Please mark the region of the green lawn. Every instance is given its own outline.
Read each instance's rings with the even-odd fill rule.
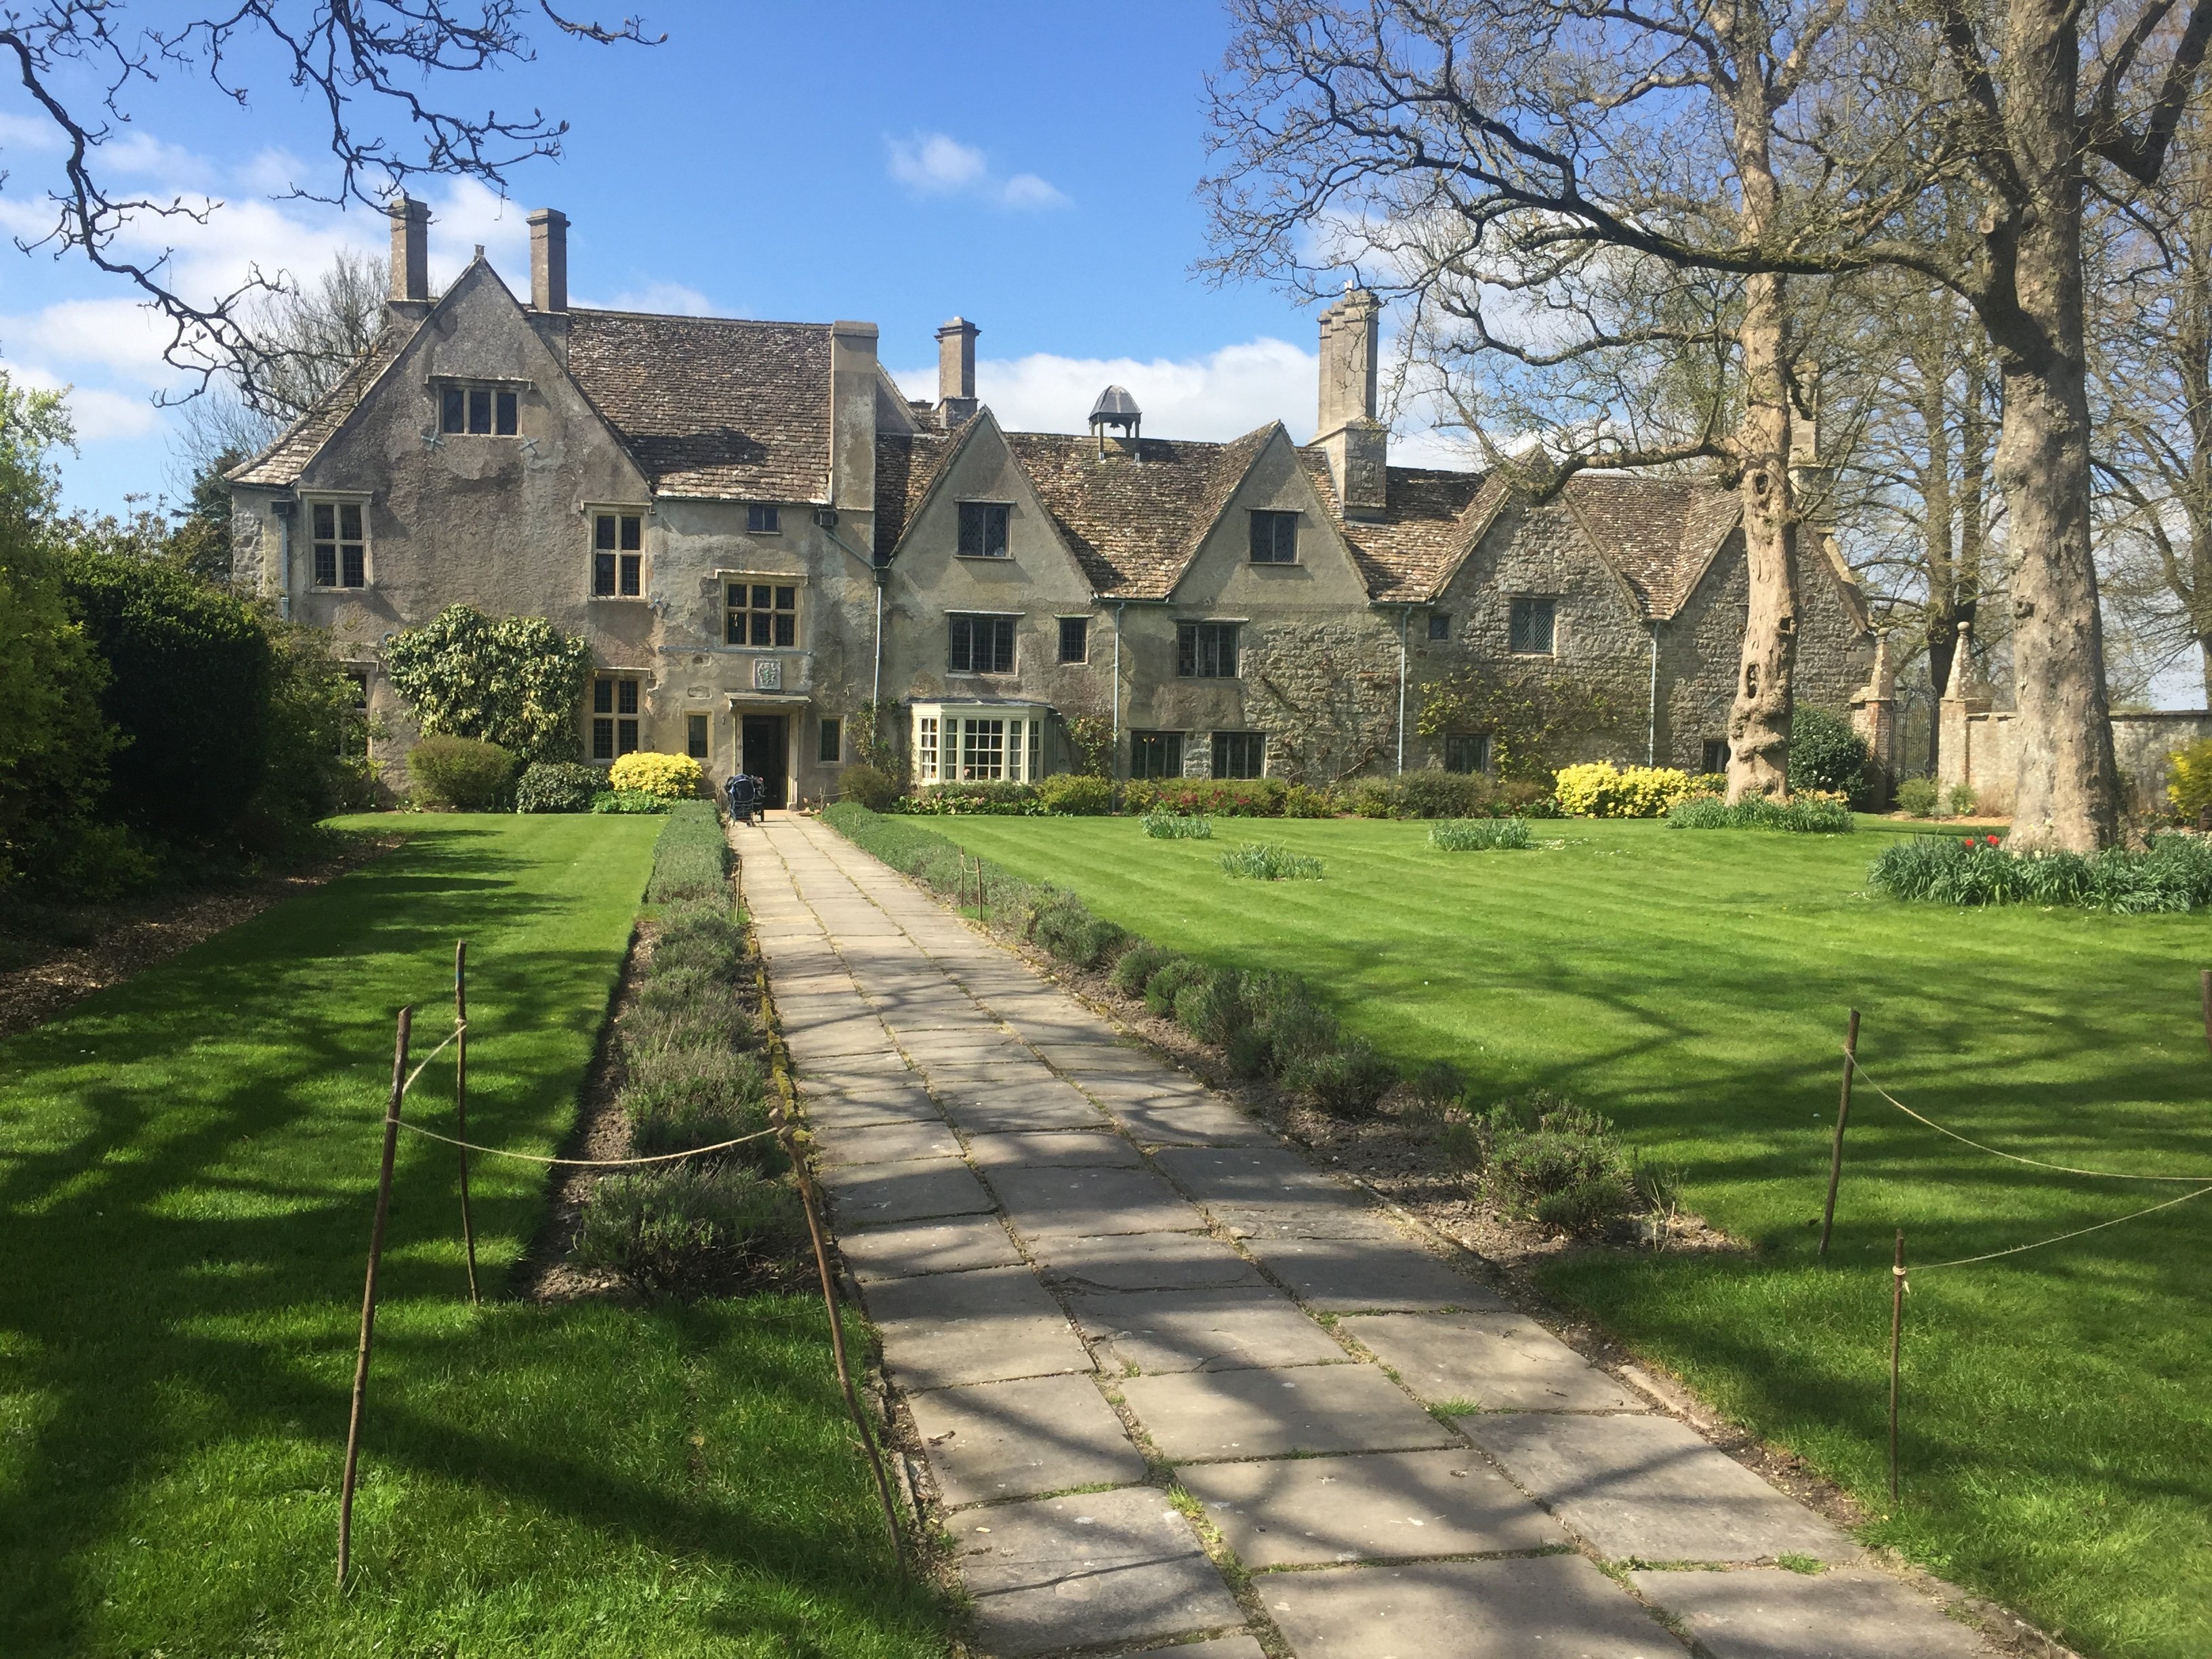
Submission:
[[[479,1159],[472,1185],[487,1304],[467,1305],[450,1151],[403,1135],[379,1322],[349,1592],[332,1589],[337,1489],[395,1007],[416,1001],[418,1054],[448,1030],[453,940],[470,940],[473,1138],[546,1153],[564,1133],[637,908],[659,820],[596,817],[404,819],[411,839],[394,855],[276,908],[0,1048],[0,1655],[32,1656],[304,1654],[891,1656],[941,1651],[931,1604],[900,1583],[830,1370],[819,1302],[770,1296],[643,1313],[604,1305],[541,1308],[498,1295],[544,1211],[542,1170]],[[441,1056],[410,1099],[410,1115],[450,1127],[451,1071]]]
[[[1559,1267],[1550,1286],[1771,1440],[1796,1449],[1881,1515],[1867,1535],[2022,1610],[2097,1655],[2198,1659],[2212,1644],[2212,1199],[2022,1258],[1913,1279],[1905,1370],[1905,1501],[1888,1513],[1884,1455],[1891,1230],[1904,1227],[1911,1258],[1933,1263],[2083,1227],[2187,1189],[2051,1177],[1971,1152],[1860,1094],[1831,1267],[1813,1256],[1847,1006],[1862,1008],[1866,1070],[1917,1108],[1988,1143],[2057,1162],[2130,1171],[2212,1171],[2212,1073],[2198,1020],[2197,970],[2212,959],[2207,918],[1907,907],[1866,895],[1865,866],[1896,827],[1869,820],[1850,837],[1673,830],[1645,822],[1538,825],[1567,845],[1533,852],[1435,853],[1421,823],[1218,821],[1212,842],[1148,841],[1132,820],[957,818],[928,823],[1021,876],[1072,886],[1105,916],[1210,962],[1300,972],[1326,992],[1350,1025],[1405,1063],[1449,1058],[1492,1097],[1540,1083],[1614,1115],[1637,1146],[1686,1162],[1690,1203],[1754,1249],[1750,1261],[1607,1256]],[[1224,878],[1220,852],[1264,837],[1324,858],[1325,879],[1270,884]]]

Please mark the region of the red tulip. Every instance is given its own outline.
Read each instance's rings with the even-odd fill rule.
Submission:
[[[1985,838],[1987,844],[1992,848],[2000,845],[1999,837],[1994,834],[1990,834]]]
[[[1974,847],[1975,843],[1972,836],[1962,837],[1961,843],[1962,847],[1970,850]]]

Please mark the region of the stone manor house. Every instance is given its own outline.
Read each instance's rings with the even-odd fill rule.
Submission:
[[[585,755],[603,763],[638,747],[693,754],[719,779],[741,763],[782,800],[835,797],[862,708],[889,704],[915,781],[1036,778],[1072,766],[1068,720],[1095,716],[1113,731],[1119,776],[1331,777],[1428,767],[1486,769],[1489,733],[1415,732],[1424,684],[1470,662],[1555,669],[1604,689],[1626,719],[1592,753],[1717,770],[1747,602],[1734,495],[1692,480],[1587,476],[1533,507],[1481,473],[1392,466],[1376,408],[1377,303],[1352,290],[1322,316],[1318,435],[1302,447],[1275,422],[1226,444],[1145,437],[1136,402],[1119,387],[1101,394],[1088,436],[1006,431],[974,395],[975,325],[957,317],[939,330],[939,398],[910,402],[880,367],[874,324],[765,322],[572,308],[562,214],[532,212],[532,283],[526,304],[479,255],[441,295],[428,291],[425,205],[394,203],[388,322],[368,359],[322,404],[233,474],[237,580],[336,635],[380,732],[374,756],[396,780],[413,731],[379,667],[380,641],[460,600],[495,615],[538,614],[588,641],[598,668],[576,719]],[[1803,701],[1887,714],[1865,601],[1824,537],[1802,561],[1799,661]]]

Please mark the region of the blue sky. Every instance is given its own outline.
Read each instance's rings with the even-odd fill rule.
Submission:
[[[1013,428],[1079,429],[1091,397],[1109,379],[1129,385],[1159,436],[1226,437],[1279,416],[1304,439],[1314,410],[1313,313],[1264,287],[1212,288],[1189,270],[1205,252],[1203,76],[1221,59],[1226,20],[1203,0],[1117,0],[1109,6],[665,3],[644,13],[665,45],[600,48],[539,36],[538,61],[448,87],[448,103],[541,108],[571,121],[562,160],[516,168],[506,202],[477,185],[432,181],[434,284],[447,279],[479,241],[517,291],[527,290],[526,211],[554,205],[571,218],[570,286],[577,303],[795,319],[871,319],[881,325],[883,361],[917,393],[933,388],[934,327],[957,312],[981,324],[981,394]],[[109,148],[112,169],[149,192],[204,193],[222,202],[207,230],[147,228],[153,246],[174,245],[179,280],[209,292],[255,261],[310,278],[341,245],[381,251],[388,234],[380,216],[278,199],[289,184],[327,186],[311,113],[278,76],[247,64],[250,105],[234,109],[184,74],[131,91],[131,125]],[[116,508],[126,495],[173,489],[169,416],[152,407],[153,393],[179,380],[159,364],[159,339],[127,290],[82,260],[0,247],[0,362],[33,383],[74,386],[82,453],[64,471],[72,504]],[[60,154],[19,88],[0,87],[0,222],[33,234]]]

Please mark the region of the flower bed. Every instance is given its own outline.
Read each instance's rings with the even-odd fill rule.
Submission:
[[[2097,909],[2124,914],[2186,912],[2212,904],[2212,842],[2191,836],[2160,835],[2143,851],[2110,849],[2088,856],[2063,852],[2015,854],[1995,834],[1970,836],[1911,836],[1885,848],[1869,870],[1869,886],[1898,899],[1970,906],[2025,903]]]

